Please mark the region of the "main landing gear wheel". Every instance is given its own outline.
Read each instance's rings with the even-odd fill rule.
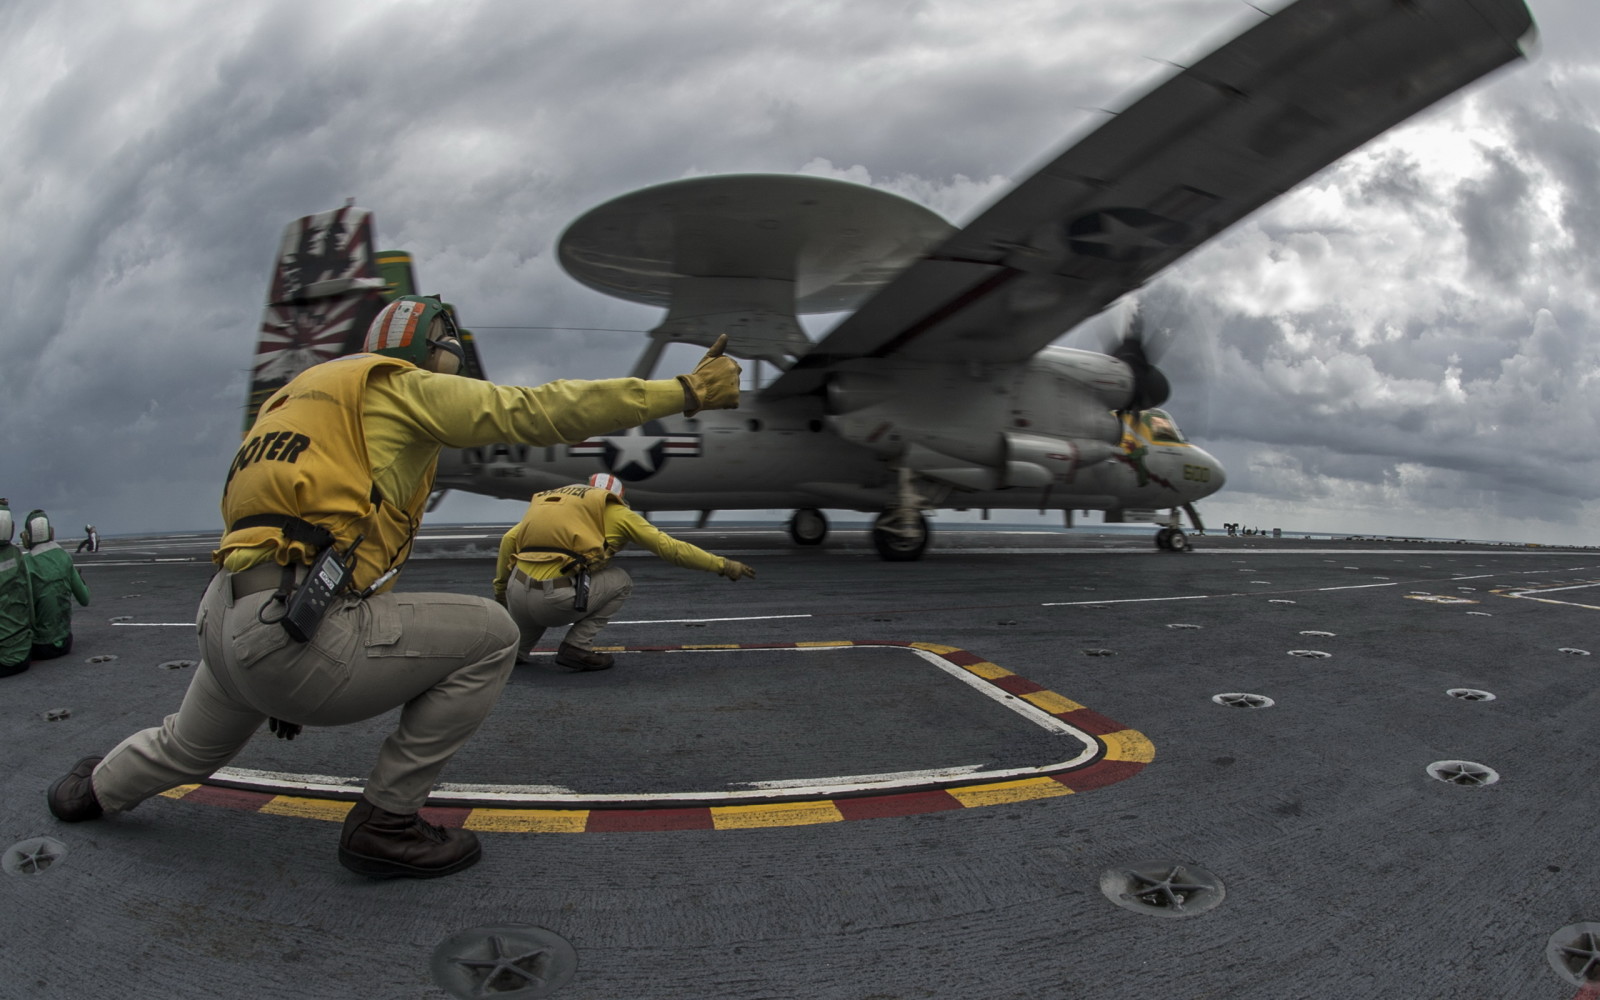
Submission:
[[[1187,551],[1189,547],[1187,536],[1183,530],[1178,528],[1161,528],[1156,535],[1156,544],[1159,549],[1174,551]]]
[[[817,508],[803,508],[795,511],[788,522],[788,531],[793,542],[798,545],[809,546],[820,545],[826,537],[829,525],[825,515]]]
[[[929,542],[930,530],[925,517],[918,511],[905,512],[885,511],[875,520],[872,532],[873,543],[880,557],[886,561],[914,561],[921,558]]]

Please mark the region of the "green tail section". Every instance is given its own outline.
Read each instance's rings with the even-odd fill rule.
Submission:
[[[377,269],[384,281],[384,296],[386,301],[391,301],[398,296],[417,294],[412,257],[407,251],[380,251],[376,256]]]

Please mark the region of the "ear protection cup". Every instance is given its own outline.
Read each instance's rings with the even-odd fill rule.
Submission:
[[[35,509],[28,514],[24,521],[24,525],[20,537],[23,546],[29,548],[54,539],[54,531],[45,512],[39,509]]]
[[[451,375],[458,374],[464,364],[464,352],[461,346],[459,331],[448,309],[441,308],[432,318],[426,343],[431,351],[422,366],[435,373]]]

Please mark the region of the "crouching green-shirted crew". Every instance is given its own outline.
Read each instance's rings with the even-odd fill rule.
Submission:
[[[32,590],[34,625],[31,653],[35,661],[65,656],[72,649],[72,601],[86,607],[90,602],[90,594],[70,555],[56,543],[54,530],[45,511],[36,509],[27,514],[20,537],[25,550],[24,557]]]
[[[22,551],[11,542],[14,531],[14,519],[6,500],[0,497],[0,677],[18,674],[30,668],[33,637],[33,605],[30,581]]]

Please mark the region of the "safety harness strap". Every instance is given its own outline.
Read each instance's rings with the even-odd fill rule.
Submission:
[[[256,527],[278,527],[287,539],[313,546],[319,551],[334,545],[335,536],[324,527],[291,515],[267,514],[255,514],[238,519],[229,528],[229,532]]]
[[[569,573],[574,569],[587,569],[589,565],[588,558],[579,553],[572,550],[560,547],[536,546],[527,546],[517,550],[521,553],[535,553],[535,552],[560,554],[570,557],[573,561],[562,568],[563,575]]]

